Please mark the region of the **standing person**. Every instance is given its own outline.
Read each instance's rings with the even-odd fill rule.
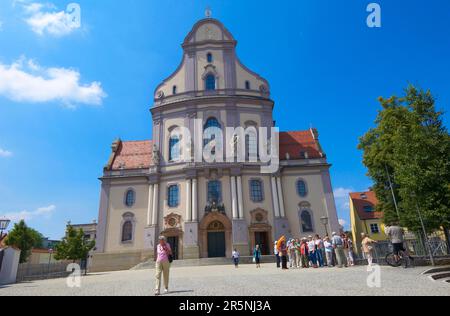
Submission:
[[[354,245],[352,239],[350,237],[346,237],[348,238],[348,244],[349,248],[348,259],[347,259],[349,263],[351,266],[355,266],[354,253]]]
[[[324,247],[323,242],[319,235],[316,235],[314,241],[315,239],[316,251],[316,256],[318,263],[320,267],[324,267],[324,259],[323,252],[322,252]]]
[[[288,250],[289,262],[289,266],[290,268],[294,268],[295,266],[295,243],[294,239],[290,239],[290,240],[288,244]]]
[[[309,236],[308,248],[309,252],[309,260],[313,268],[318,268],[317,263],[316,245],[314,240],[312,236]]]
[[[283,236],[278,242],[277,246],[278,248],[279,254],[281,255],[282,269],[284,270],[288,270],[287,263],[287,258],[288,252],[286,242],[286,237]]]
[[[158,296],[160,295],[161,281],[161,277],[163,274],[165,290],[165,294],[169,292],[169,279],[171,259],[172,255],[172,251],[169,243],[166,242],[166,238],[163,236],[159,236],[159,243],[157,246],[157,257],[155,269],[156,269],[156,278],[155,295]]]
[[[239,267],[240,253],[236,250],[238,249],[234,249],[233,253],[232,254],[233,261],[236,269],[237,268]]]
[[[278,250],[277,243],[278,245],[278,241],[275,241],[274,246],[274,254],[276,257],[276,262],[277,268],[280,268],[281,266],[281,258]]]
[[[346,258],[347,261],[349,265],[354,266],[353,253],[353,249],[352,251],[353,246],[353,242],[352,241],[348,236],[347,234],[342,234],[341,236],[343,240],[344,244],[343,247]]]
[[[342,239],[337,233],[333,232],[332,237],[333,235],[331,242],[335,251],[337,261],[337,265],[339,268],[343,268],[346,264],[346,260],[344,250],[343,248],[344,244]]]
[[[295,239],[294,245],[295,247],[295,265],[298,270],[301,266],[301,246],[300,241],[299,239]]]
[[[261,267],[260,263],[262,254],[261,255],[261,250],[259,245],[256,245],[253,252],[253,257],[257,268],[261,268]]]
[[[309,252],[307,240],[304,237],[301,242],[301,244],[300,248],[301,254],[302,268],[309,268]]]
[[[375,242],[377,241],[371,239],[364,233],[361,234],[362,238],[362,248],[364,255],[365,258],[367,259],[369,267],[370,266],[372,266],[373,262],[373,248],[374,250],[373,244],[378,242]]]
[[[333,253],[334,251],[332,243],[331,244],[330,240],[328,236],[324,238],[324,247],[326,256],[327,264],[328,267],[332,267],[334,266],[333,257]]]

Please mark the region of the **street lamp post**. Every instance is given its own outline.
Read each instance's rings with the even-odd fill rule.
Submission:
[[[326,234],[328,237],[328,219],[329,221],[328,217],[321,217],[321,219],[320,219],[322,224],[324,225]]]
[[[53,251],[53,249],[49,249],[48,252],[49,252],[49,256],[48,269],[48,274],[47,276],[49,279],[50,275],[50,270],[51,262]]]
[[[9,219],[3,218],[4,219],[0,219],[0,238],[3,237],[3,231],[5,231],[9,225],[11,221]]]

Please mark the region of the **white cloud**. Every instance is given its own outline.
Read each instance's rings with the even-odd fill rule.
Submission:
[[[343,216],[345,219],[350,213],[350,205],[349,198],[350,200],[349,194],[355,190],[352,188],[339,187],[334,190],[334,195],[336,203],[336,206],[338,210],[339,216]],[[340,220],[339,218],[339,224],[345,228],[343,229],[348,229],[349,224],[346,220],[341,218]]]
[[[12,152],[4,149],[0,148],[0,157],[10,157],[14,154]]]
[[[18,1],[22,6],[26,17],[25,22],[30,26],[32,31],[41,36],[47,34],[59,37],[67,35],[71,33],[80,26],[77,24],[72,22],[73,16],[65,11],[58,11],[53,3],[45,3],[33,2],[25,0]]]
[[[73,69],[61,68],[46,68],[39,65],[33,60],[22,57],[18,60],[10,65],[0,63],[0,96],[4,96],[13,101],[20,102],[40,103],[56,101],[62,102],[66,106],[73,107],[77,104],[101,105],[103,100],[106,96],[99,82],[92,82],[88,84],[80,84],[80,78],[81,76],[79,72]]]
[[[27,210],[16,212],[9,213],[5,214],[1,214],[0,216],[8,219],[12,221],[13,222],[17,222],[21,220],[30,221],[36,218],[38,218],[42,217],[47,218],[51,217],[51,216],[56,209],[56,205],[52,205],[48,206],[39,208],[34,211],[27,211]]]
[[[349,194],[354,191],[352,188],[346,188],[340,187],[334,190],[334,194],[335,198],[349,198]]]

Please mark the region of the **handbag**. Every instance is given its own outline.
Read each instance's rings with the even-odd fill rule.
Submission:
[[[169,255],[168,257],[169,263],[172,263],[174,260],[173,255]]]

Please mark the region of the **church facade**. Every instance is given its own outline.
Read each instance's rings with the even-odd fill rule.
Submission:
[[[223,130],[227,127],[254,127],[254,133],[260,133],[260,127],[274,128],[274,102],[270,97],[270,86],[268,81],[242,64],[235,53],[237,41],[219,20],[207,18],[195,24],[183,43],[183,59],[177,70],[156,88],[151,112],[153,123],[153,140],[129,141],[116,140],[112,145],[112,152],[101,178],[101,189],[95,253],[92,261],[93,271],[126,269],[153,258],[158,235],[166,235],[174,250],[176,259],[190,259],[220,257],[230,257],[233,249],[238,249],[242,255],[249,255],[256,244],[260,244],[264,255],[273,254],[273,242],[282,235],[300,238],[315,234],[325,235],[339,229],[327,158],[319,143],[319,135],[316,129],[277,133],[279,167],[269,173],[261,171],[262,162],[250,160],[241,162],[220,160],[210,162],[194,160],[194,151],[181,145],[180,135],[173,131],[183,128],[197,136],[199,121],[204,135],[212,141],[226,143],[226,139],[218,140],[207,132],[212,128]],[[259,138],[246,135],[244,145],[248,153],[257,151]],[[228,148],[222,155],[229,156]]]

